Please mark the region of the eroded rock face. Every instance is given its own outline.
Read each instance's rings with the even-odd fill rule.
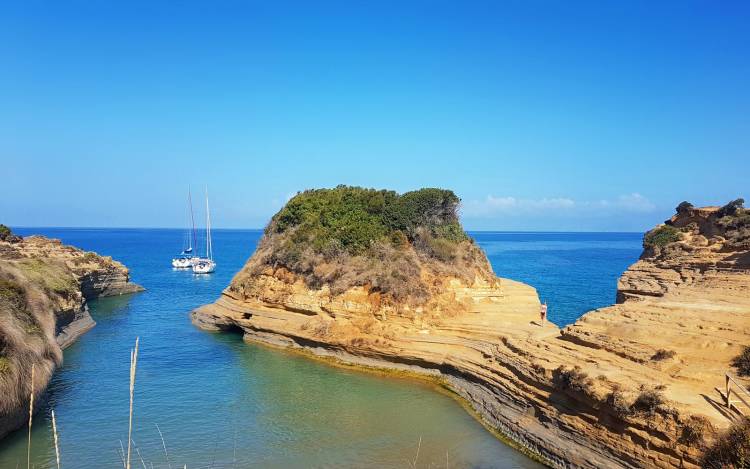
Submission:
[[[31,368],[33,363],[35,377],[33,385],[35,394],[42,394],[54,370],[62,361],[62,350],[95,325],[88,311],[87,300],[99,297],[130,293],[144,289],[129,281],[129,272],[122,264],[109,258],[64,245],[60,241],[37,236],[22,238],[11,235],[0,241],[0,394],[0,437],[26,424],[28,417],[28,405],[31,388]]]
[[[719,239],[708,221],[705,228],[687,228],[686,217],[703,217],[713,209],[693,209],[693,213],[672,219],[680,239],[644,252],[644,256],[622,276],[618,289],[619,304],[588,313],[564,330],[540,321],[538,296],[532,287],[507,279],[434,277],[428,268],[419,270],[427,284],[436,285],[427,307],[397,307],[381,302],[378,293],[363,285],[335,295],[325,285],[315,290],[290,272],[254,272],[252,291],[229,287],[215,303],[198,308],[191,316],[196,325],[211,330],[241,329],[247,340],[303,349],[353,364],[407,370],[434,376],[468,402],[482,419],[529,452],[554,467],[696,467],[715,430],[730,424],[715,386],[721,388],[729,363],[750,340],[750,273],[743,261],[747,255],[734,241],[731,248]]]

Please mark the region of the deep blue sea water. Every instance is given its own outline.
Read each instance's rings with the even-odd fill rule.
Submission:
[[[32,445],[34,467],[51,469],[55,463],[48,411],[56,410],[63,467],[89,468],[122,467],[119,443],[127,441],[129,352],[137,336],[141,343],[135,398],[134,442],[138,449],[133,467],[141,467],[141,456],[147,467],[227,468],[232,467],[357,467],[370,468],[409,467],[419,448],[418,467],[446,467],[446,456],[451,467],[504,468],[538,466],[491,436],[452,399],[419,382],[373,376],[334,368],[283,352],[243,343],[240,336],[200,331],[189,322],[189,311],[214,300],[252,253],[261,231],[215,230],[214,241],[217,273],[205,277],[169,268],[170,257],[181,248],[182,232],[177,230],[107,229],[43,229],[15,229],[19,234],[41,234],[118,259],[130,267],[133,280],[148,289],[143,294],[94,300],[90,310],[98,325],[65,351],[65,362],[52,379],[48,401],[35,420]],[[569,324],[586,311],[613,302],[617,277],[640,253],[640,234],[471,233],[486,252],[497,274],[533,284],[550,305],[550,319],[560,325]],[[0,468],[26,467],[26,434],[18,431],[0,443]],[[157,424],[163,435],[169,457],[165,456]]]
[[[642,233],[582,233],[472,232],[472,236],[485,251],[497,275],[521,281],[535,287],[542,301],[547,301],[549,307],[548,318],[560,327],[574,322],[585,312],[615,303],[617,279],[641,254]]]

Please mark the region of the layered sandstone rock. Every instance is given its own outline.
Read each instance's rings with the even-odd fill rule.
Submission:
[[[617,289],[621,304],[588,313],[564,330],[539,320],[539,298],[532,287],[507,279],[436,277],[422,266],[419,276],[435,287],[427,307],[397,306],[382,301],[381,294],[365,284],[334,295],[326,284],[312,289],[303,278],[278,265],[260,270],[243,270],[215,303],[199,308],[191,314],[196,325],[211,330],[240,329],[247,340],[304,349],[316,354],[359,365],[408,370],[434,376],[468,403],[485,422],[530,454],[555,467],[697,467],[704,448],[714,438],[714,430],[728,426],[731,418],[715,388],[722,386],[731,361],[750,340],[750,277],[741,235],[721,229],[717,209],[692,209],[677,215],[656,239],[660,244],[647,246],[641,259],[624,274]],[[253,289],[240,288],[248,283],[247,275],[252,275]]]
[[[34,390],[38,395],[43,392],[54,370],[62,361],[62,350],[95,325],[88,311],[87,300],[99,297],[123,294],[141,291],[141,287],[129,281],[129,271],[122,264],[109,258],[64,245],[60,241],[37,236],[26,237],[4,236],[0,241],[0,392],[0,437],[25,424],[28,414],[32,363],[35,371]]]

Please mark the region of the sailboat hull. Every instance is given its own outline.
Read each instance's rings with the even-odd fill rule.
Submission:
[[[192,268],[192,267],[194,263],[194,259],[192,258],[176,258],[172,259],[172,267],[178,269],[187,269]]]
[[[192,265],[192,269],[193,273],[200,274],[209,274],[214,272],[217,264],[213,261],[208,259],[201,259]]]

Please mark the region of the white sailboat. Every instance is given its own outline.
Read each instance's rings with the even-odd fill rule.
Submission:
[[[207,188],[206,189],[206,256],[195,260],[192,265],[193,273],[202,274],[207,274],[215,272],[216,264],[213,259],[211,231],[210,212],[209,208]]]
[[[191,227],[187,229],[182,252],[177,256],[173,258],[171,263],[173,268],[180,269],[187,269],[192,267],[196,258],[193,252],[196,241],[196,236],[191,194],[189,189],[188,198],[188,208]]]

